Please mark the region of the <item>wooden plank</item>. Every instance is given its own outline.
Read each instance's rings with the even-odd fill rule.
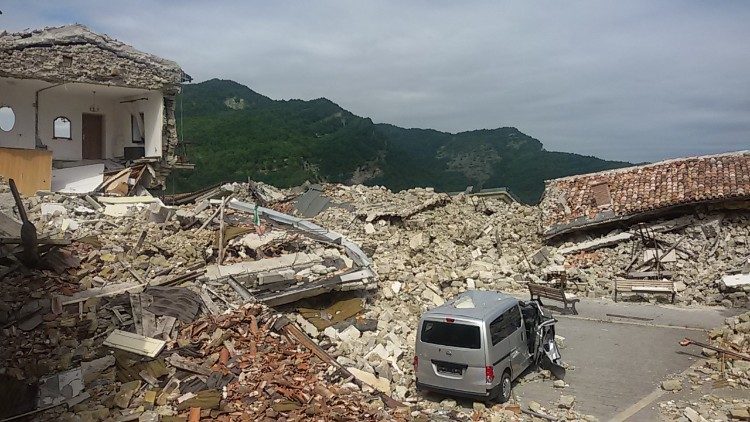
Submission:
[[[104,341],[102,345],[127,351],[152,358],[156,357],[163,349],[167,345],[165,341],[147,337],[133,333],[118,330],[114,330]]]
[[[199,365],[176,353],[174,353],[166,360],[173,366],[186,371],[196,373],[202,375],[209,376],[213,372],[210,368]]]
[[[201,289],[200,296],[204,304],[207,311],[212,315],[220,315],[221,311],[205,290]]]
[[[220,211],[220,209],[216,209],[213,214],[203,223],[199,229],[200,230],[204,230],[219,213]]]
[[[100,203],[107,204],[125,204],[148,203],[153,203],[158,201],[158,198],[143,195],[143,196],[116,197],[111,197],[101,196],[96,198]]]
[[[345,367],[338,362],[295,325],[291,323],[281,326],[281,330],[292,338],[296,339],[301,344],[306,347],[320,359],[333,367],[346,378],[352,377],[352,382],[361,387],[365,384],[357,378]],[[405,405],[379,390],[375,390],[386,405],[390,408],[405,407]],[[277,321],[277,324],[282,324],[289,321],[285,319]]]
[[[162,339],[169,340],[171,337],[171,333],[174,327],[177,318],[170,316],[161,316],[157,319],[156,332],[156,336],[161,335]]]
[[[141,316],[142,334],[147,337],[153,337],[158,334],[156,329],[157,325],[156,321],[156,317],[153,313],[143,309]]]
[[[47,150],[8,148],[0,148],[0,175],[7,179],[14,178],[20,193],[26,196],[30,196],[35,195],[37,191],[42,190],[47,191],[51,191],[52,169],[52,152]]]
[[[132,290],[138,289],[140,292],[146,284],[138,284],[130,282],[126,282],[124,283],[110,285],[99,288],[94,288],[79,292],[72,296],[57,295],[53,297],[52,306],[53,312],[57,314],[62,313],[62,307],[68,305],[82,302],[92,297],[100,297],[111,296]]]
[[[106,178],[106,180],[95,190],[99,191],[103,189],[107,192],[112,192],[117,189],[117,186],[125,182],[127,190],[127,181],[131,172],[131,168],[124,168],[114,175]]]
[[[12,237],[20,237],[20,233],[22,224],[4,213],[0,212],[0,233],[4,233]]]
[[[129,297],[132,310],[132,316],[137,334],[143,334],[142,316],[142,312],[143,312],[141,304],[140,294],[134,294],[130,293]]]
[[[36,244],[43,245],[56,245],[61,246],[68,245],[72,242],[67,239],[38,239]],[[22,244],[20,237],[0,237],[0,244]]]
[[[222,197],[222,202],[220,208],[220,216],[219,237],[218,264],[221,265],[224,259],[224,253],[225,247],[224,249],[225,232],[224,234],[225,227],[225,223],[224,218],[226,203],[227,199]]]
[[[673,290],[665,287],[649,286],[635,286],[631,288],[631,291],[636,292],[669,293],[673,292],[671,291]]]

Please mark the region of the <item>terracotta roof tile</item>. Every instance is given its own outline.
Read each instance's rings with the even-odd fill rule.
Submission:
[[[694,157],[664,161],[647,165],[556,179],[547,182],[542,205],[544,234],[554,235],[575,227],[633,216],[646,212],[686,204],[713,201],[750,199],[750,150],[728,154]],[[612,201],[610,205],[597,205],[595,198],[595,186],[607,183]]]

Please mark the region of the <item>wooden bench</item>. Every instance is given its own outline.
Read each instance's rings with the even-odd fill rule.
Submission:
[[[579,314],[575,308],[575,304],[581,300],[576,298],[574,294],[565,292],[563,288],[558,288],[531,282],[527,284],[529,291],[532,300],[537,299],[542,306],[541,297],[542,297],[562,302],[564,305],[564,312],[568,311],[568,304],[571,305],[572,314]]]
[[[671,303],[674,305],[676,293],[674,282],[670,280],[655,280],[633,279],[622,279],[618,280],[614,280],[614,299],[617,303],[618,292],[644,293],[663,294],[671,294]]]

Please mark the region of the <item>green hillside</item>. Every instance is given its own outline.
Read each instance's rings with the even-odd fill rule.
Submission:
[[[509,127],[489,130],[478,130],[454,134],[426,129],[406,129],[386,124],[374,124],[370,119],[357,116],[326,99],[276,101],[255,92],[237,82],[214,79],[202,83],[185,85],[178,103],[178,123],[185,139],[189,141],[188,155],[196,170],[175,173],[171,185],[176,191],[194,190],[219,181],[244,181],[250,178],[282,187],[298,185],[306,180],[381,185],[397,190],[420,186],[432,186],[441,191],[460,191],[471,185],[478,187],[508,187],[524,201],[532,203],[538,201],[546,179],[625,166],[630,163],[607,161],[592,157],[544,150],[541,142]]]

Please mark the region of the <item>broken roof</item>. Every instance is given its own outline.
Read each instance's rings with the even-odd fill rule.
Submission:
[[[732,153],[675,159],[645,165],[568,177],[547,181],[544,195],[541,202],[543,231],[548,238],[578,229],[597,226],[633,218],[643,214],[660,212],[686,205],[750,200],[750,150]]]
[[[177,63],[137,50],[131,46],[102,34],[97,34],[81,24],[68,25],[14,33],[0,32],[0,76],[23,79],[36,79],[51,82],[80,82],[148,89],[163,89],[173,87],[191,79],[181,69]]]

